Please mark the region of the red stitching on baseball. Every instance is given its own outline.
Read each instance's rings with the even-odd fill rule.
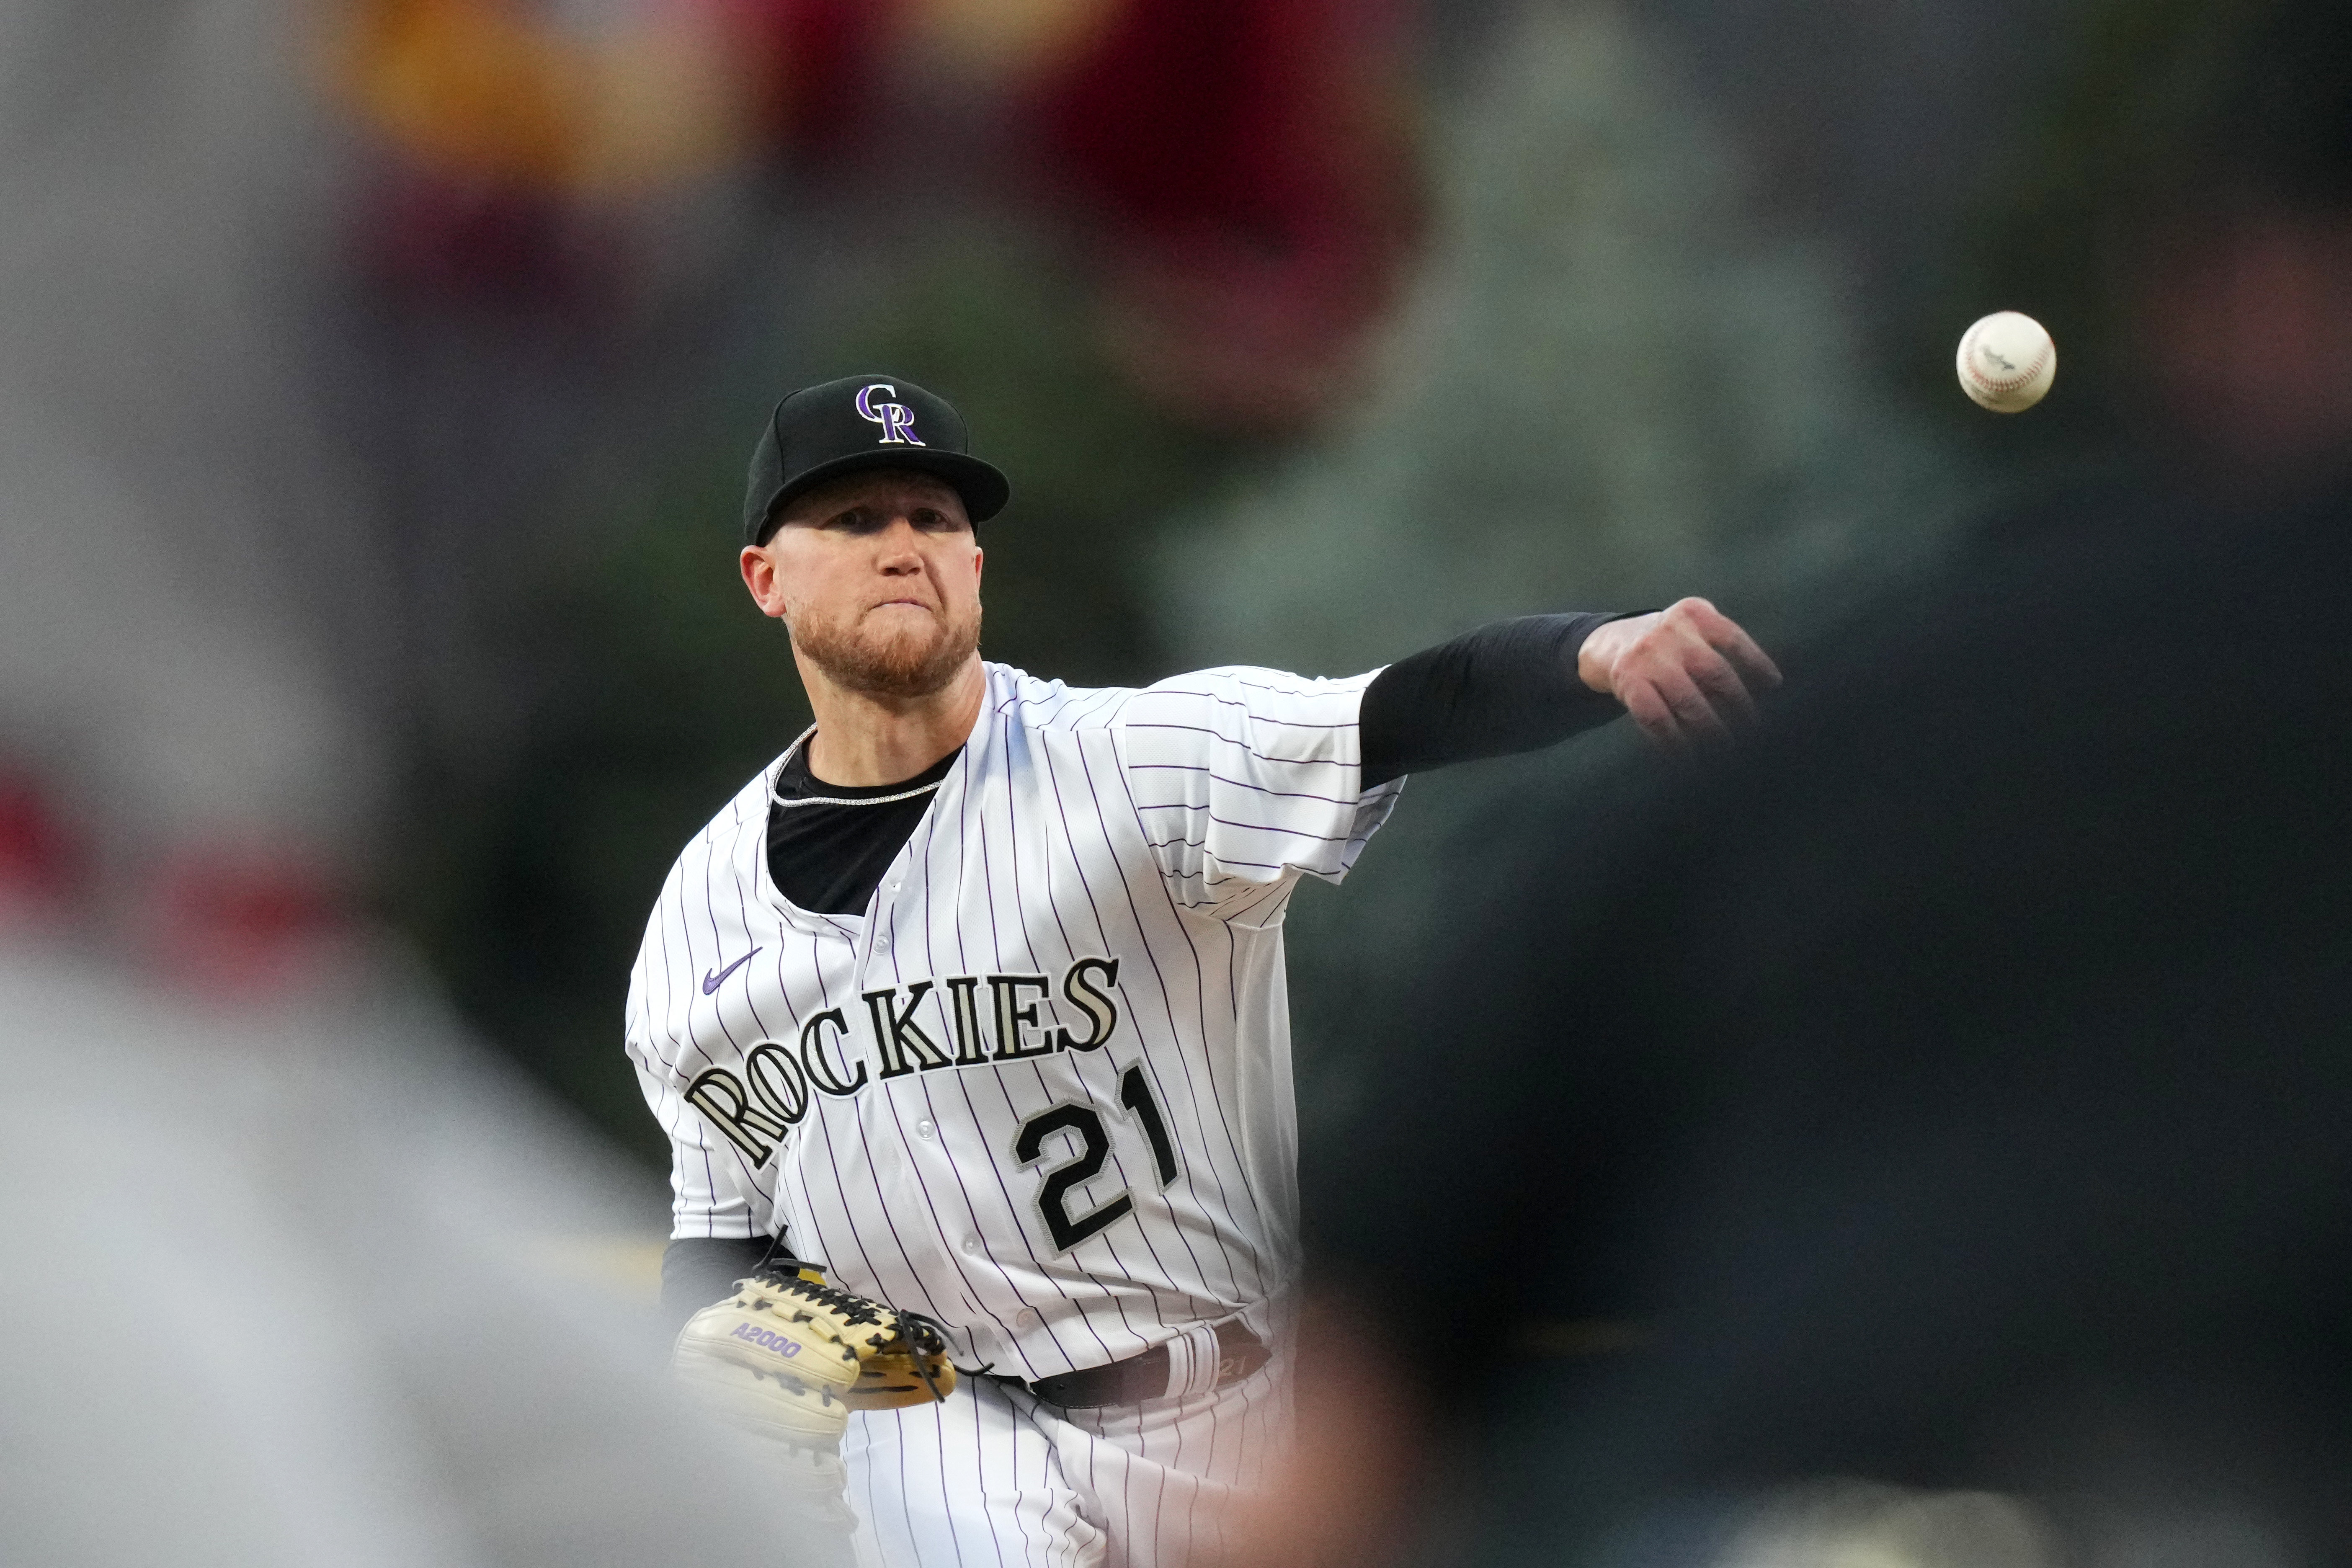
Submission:
[[[1971,381],[1989,391],[2007,391],[2024,384],[2039,374],[2055,344],[2045,338],[2045,343],[2033,361],[2012,377],[2006,378],[1988,375],[1978,368],[1975,351],[1978,343],[1980,322],[1966,334],[1963,344],[1963,362]]]

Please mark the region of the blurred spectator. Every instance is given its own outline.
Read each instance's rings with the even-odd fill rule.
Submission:
[[[312,377],[320,265],[315,191],[328,167],[327,137],[302,93],[289,16],[271,0],[206,0],[131,26],[67,5],[16,8],[0,56],[0,202],[12,216],[0,252],[0,762],[18,777],[16,821],[79,824],[96,856],[81,862],[47,856],[46,876],[87,868],[160,955],[236,982],[272,973],[337,923],[348,889],[367,868],[385,798],[383,754],[332,650],[367,647],[379,608],[352,546],[367,527],[361,490],[322,425]],[[262,881],[282,889],[260,916],[245,890]]]
[[[2131,473],[2083,482],[2005,517],[1939,581],[1885,599],[1799,656],[1768,732],[1732,766],[1580,789],[1531,787],[1495,823],[1447,905],[1478,911],[1393,1010],[1420,1026],[1382,1041],[1342,1151],[1308,1185],[1328,1279],[1370,1322],[1339,1359],[1432,1373],[1381,1427],[1431,1424],[1423,1454],[1356,1474],[1308,1463],[1313,1518],[1343,1518],[1422,1467],[1424,1521],[1452,1560],[1621,1563],[1813,1561],[1844,1548],[1902,1563],[2242,1563],[2341,1560],[2352,1427],[2342,1326],[2352,1309],[2352,1061],[2343,1051],[2352,862],[2339,808],[2352,756],[2329,718],[2352,694],[2352,489],[2338,331],[2352,316],[2352,272],[2336,260],[2352,205],[2352,16],[2305,0],[2244,12],[2178,137],[2143,149],[2158,174],[2103,213],[2109,278],[2164,402]],[[1923,1543],[1898,1494],[1805,1490],[1839,1476],[1898,1487],[1993,1489],[2026,1501],[1931,1507],[1977,1521],[1974,1545]],[[1433,1363],[1429,1290],[1457,1305]]]
[[[1183,414],[1221,427],[1283,434],[1313,426],[1350,401],[1363,381],[1362,342],[1389,305],[1418,226],[1402,0],[1125,0],[1093,46],[1069,61],[1042,89],[1043,146],[1067,180],[1101,205],[1111,349],[1124,373]]]
[[[347,96],[393,153],[400,172],[375,197],[366,230],[377,270],[403,286],[530,298],[578,290],[578,241],[601,226],[605,243],[641,254],[660,248],[667,235],[613,233],[612,201],[760,154],[891,216],[941,205],[938,194],[962,181],[1003,200],[1042,195],[1059,205],[1071,251],[1101,280],[1110,356],[1124,374],[1185,419],[1250,434],[1287,434],[1327,416],[1356,385],[1356,354],[1389,300],[1416,230],[1404,7],[1383,0],[1067,0],[987,6],[966,0],[710,0],[638,6],[597,29],[520,0],[362,0],[352,7],[342,55]]]

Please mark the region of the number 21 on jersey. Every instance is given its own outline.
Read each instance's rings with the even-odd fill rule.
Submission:
[[[1075,1134],[1079,1147],[1075,1156],[1045,1171],[1036,1205],[1058,1250],[1066,1251],[1125,1216],[1134,1208],[1131,1194],[1125,1190],[1088,1213],[1073,1218],[1067,1207],[1071,1193],[1098,1176],[1111,1151],[1111,1141],[1099,1112],[1091,1104],[1066,1103],[1046,1110],[1022,1124],[1013,1150],[1021,1167],[1038,1164],[1045,1158],[1045,1141],[1060,1131]],[[1163,1190],[1180,1173],[1177,1152],[1141,1064],[1126,1068],[1119,1080],[1119,1100],[1150,1145],[1160,1185]]]

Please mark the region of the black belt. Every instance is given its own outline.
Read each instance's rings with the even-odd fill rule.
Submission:
[[[1164,1343],[1127,1359],[1108,1364],[1070,1372],[1031,1382],[1007,1377],[999,1380],[1023,1387],[1045,1403],[1070,1410],[1130,1405],[1168,1396],[1171,1357]],[[1271,1359],[1271,1351],[1257,1335],[1236,1319],[1214,1325],[1219,1349],[1219,1375],[1214,1387],[1221,1389],[1250,1377]]]

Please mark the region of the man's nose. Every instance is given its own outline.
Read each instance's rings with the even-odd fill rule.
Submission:
[[[922,569],[919,542],[919,533],[909,519],[902,515],[894,519],[885,526],[879,537],[881,548],[878,563],[881,570],[893,574],[919,572]]]

